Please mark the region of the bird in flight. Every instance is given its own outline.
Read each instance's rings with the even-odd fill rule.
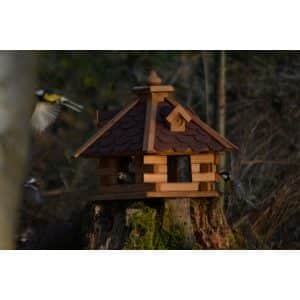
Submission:
[[[41,133],[55,121],[61,109],[61,106],[64,106],[77,112],[81,112],[84,107],[77,103],[70,100],[61,94],[50,89],[40,89],[35,92],[35,96],[37,97],[37,102],[32,115],[31,120],[31,124],[33,129],[37,132]]]

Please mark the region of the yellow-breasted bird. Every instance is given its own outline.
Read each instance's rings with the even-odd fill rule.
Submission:
[[[223,179],[225,183],[225,193],[229,195],[235,194],[234,195],[240,200],[242,200],[246,202],[246,203],[254,208],[256,208],[255,204],[250,200],[246,192],[245,191],[244,187],[240,181],[236,179],[234,181],[232,178],[231,174],[227,171],[222,171],[219,173]]]
[[[78,112],[82,111],[84,107],[81,105],[70,100],[61,94],[51,89],[40,89],[35,92],[35,94],[38,100],[34,109],[31,119],[31,124],[33,129],[38,132],[42,132],[53,123],[56,119],[59,113],[62,105],[64,106]]]
[[[223,171],[219,173],[224,181],[225,183],[225,190],[227,193],[231,193],[232,191],[232,182],[230,173],[226,171]]]

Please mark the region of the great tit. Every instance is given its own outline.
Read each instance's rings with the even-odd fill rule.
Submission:
[[[25,199],[31,204],[39,205],[43,203],[43,199],[41,195],[40,191],[36,178],[32,177],[24,183],[25,193]]]
[[[41,133],[55,121],[59,113],[62,105],[64,106],[78,112],[82,111],[84,107],[83,106],[72,101],[60,94],[50,89],[40,89],[35,92],[35,96],[37,97],[37,102],[32,115],[31,120],[31,124],[33,129],[38,132]]]
[[[119,184],[130,184],[134,183],[134,177],[132,173],[128,172],[119,172],[118,175],[117,180]]]
[[[241,200],[244,200],[246,203],[254,208],[256,208],[255,204],[250,200],[244,188],[244,187],[240,181],[236,179],[234,180],[232,180],[231,174],[227,171],[223,171],[219,173],[223,179],[225,183],[225,189],[226,193],[230,194],[234,193],[237,198]]]
[[[219,173],[225,182],[232,180],[231,179],[230,173],[226,171],[223,171]]]

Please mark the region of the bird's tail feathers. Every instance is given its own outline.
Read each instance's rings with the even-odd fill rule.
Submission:
[[[80,112],[84,109],[84,106],[74,102],[68,99],[69,98],[62,97],[60,101],[61,105],[63,105],[75,111]]]

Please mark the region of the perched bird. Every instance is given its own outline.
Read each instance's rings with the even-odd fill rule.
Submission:
[[[230,173],[226,171],[223,171],[219,173],[225,182],[227,182],[231,180],[231,178]]]
[[[133,173],[127,172],[119,172],[118,175],[117,180],[119,184],[130,184],[134,183],[134,177]]]
[[[255,204],[250,200],[241,182],[237,180],[232,180],[231,175],[228,171],[223,171],[219,173],[223,179],[225,183],[225,190],[229,195],[234,193],[234,194],[239,200],[243,200],[244,201],[249,205],[254,208],[256,208]]]
[[[72,101],[60,94],[50,89],[40,89],[35,92],[38,101],[37,102],[32,115],[31,120],[31,124],[33,129],[39,133],[44,131],[48,127],[55,121],[59,113],[62,105],[64,106],[78,112],[82,111],[84,107],[83,106]]]
[[[26,201],[30,203],[30,204],[39,205],[43,203],[43,199],[41,195],[40,190],[38,186],[36,178],[32,177],[24,183],[25,195],[25,197]]]
[[[17,241],[19,245],[18,244],[18,248],[23,249],[24,245],[25,247],[27,243],[31,241],[35,234],[35,231],[33,227],[29,226],[28,226],[20,233]]]

